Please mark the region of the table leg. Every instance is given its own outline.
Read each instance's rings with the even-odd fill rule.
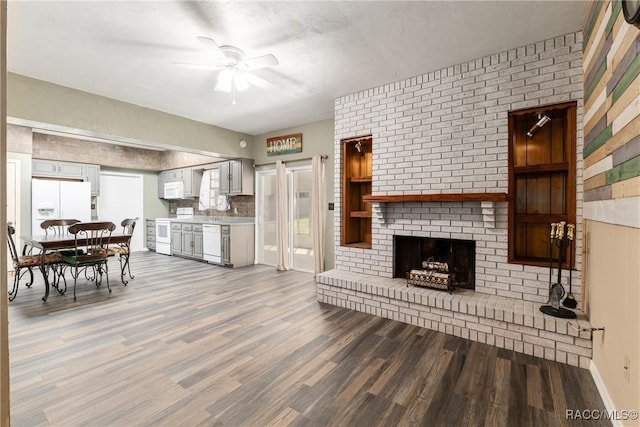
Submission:
[[[46,302],[49,295],[50,286],[48,278],[47,269],[45,262],[45,258],[46,252],[43,248],[41,251],[40,269],[44,280],[45,286],[45,294],[42,299],[45,303]]]

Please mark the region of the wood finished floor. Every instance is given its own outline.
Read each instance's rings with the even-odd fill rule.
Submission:
[[[604,409],[603,404],[588,371],[345,309],[317,303],[313,276],[307,273],[277,272],[271,267],[255,266],[234,270],[152,253],[134,253],[131,260],[135,277],[126,288],[120,284],[115,264],[111,264],[112,294],[80,281],[76,303],[70,293],[62,296],[54,292],[43,305],[41,280],[28,290],[23,285],[10,308],[11,417],[13,426],[394,426],[498,426],[611,425],[607,422],[566,421],[565,409]]]

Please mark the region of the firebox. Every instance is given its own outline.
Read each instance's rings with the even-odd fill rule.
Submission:
[[[451,239],[394,235],[393,240],[394,262],[393,278],[406,278],[411,269],[421,269],[423,262],[432,259],[437,262],[448,263],[449,271],[455,273],[455,286],[460,288],[475,289],[475,241]]]

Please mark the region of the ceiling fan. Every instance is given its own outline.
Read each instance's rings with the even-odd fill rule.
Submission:
[[[221,70],[214,90],[219,91],[227,92],[231,94],[231,100],[234,105],[236,92],[245,90],[252,84],[259,87],[266,88],[271,87],[270,83],[251,73],[252,70],[276,66],[280,63],[273,54],[269,54],[245,59],[245,54],[240,48],[229,45],[223,45],[219,46],[213,39],[206,37],[200,36],[196,38],[203,46],[207,52],[213,56],[213,61],[208,64],[172,63],[172,64],[188,68],[211,70]]]

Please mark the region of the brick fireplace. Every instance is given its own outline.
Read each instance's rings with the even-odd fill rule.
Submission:
[[[539,313],[537,308],[548,301],[548,267],[508,263],[508,244],[508,115],[510,111],[569,101],[577,101],[577,152],[581,154],[583,145],[582,124],[582,32],[576,32],[339,98],[335,102],[335,215],[336,269],[318,275],[318,300],[430,328],[549,359],[587,367],[591,353],[591,343],[580,330],[583,320],[570,325]],[[395,278],[394,236],[474,242],[476,250],[470,263],[474,266],[473,289],[462,289],[450,295],[445,292],[407,287],[403,279]],[[341,246],[342,176],[341,139],[372,134],[373,159],[372,200],[372,244],[370,249]],[[582,158],[577,156],[576,261],[572,285],[574,295],[581,300],[582,194]],[[397,202],[383,197],[405,195],[448,195],[452,197]],[[501,194],[506,197],[480,197]]]

